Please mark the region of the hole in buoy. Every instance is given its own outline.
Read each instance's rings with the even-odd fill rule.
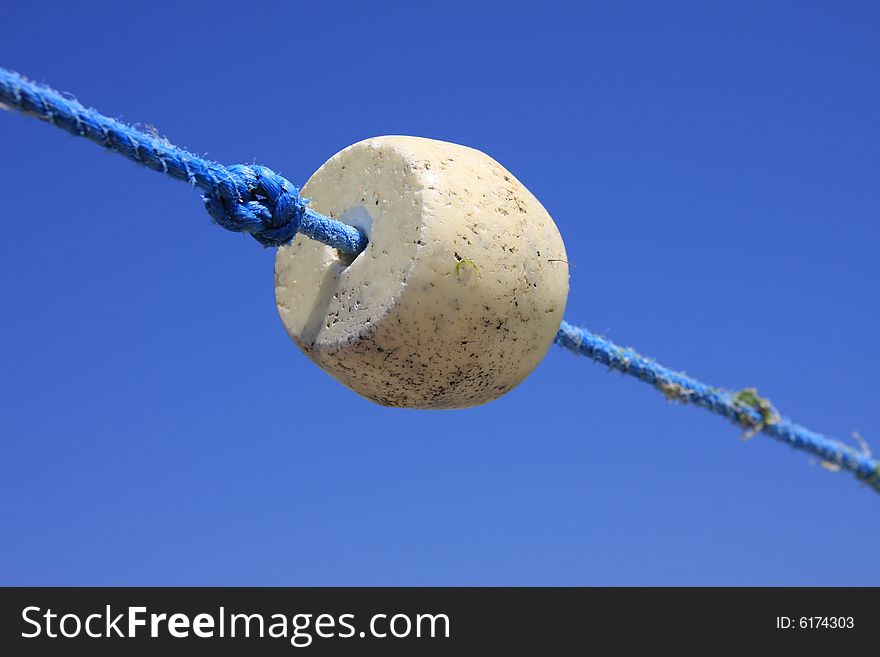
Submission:
[[[367,237],[368,242],[371,238],[372,218],[368,211],[365,207],[359,205],[350,207],[345,210],[339,218],[340,221],[358,229]],[[357,258],[360,254],[345,253],[337,251],[339,262],[346,266],[351,265]]]

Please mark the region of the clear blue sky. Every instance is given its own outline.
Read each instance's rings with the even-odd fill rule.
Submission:
[[[703,411],[674,405],[649,387],[555,348],[526,383],[496,403],[455,412],[398,411],[374,406],[340,386],[303,357],[286,335],[273,306],[273,252],[211,225],[195,191],[31,119],[0,112],[0,294],[0,584],[410,585],[415,584],[880,584],[880,498],[848,475],[830,473],[804,455],[760,435],[744,444],[734,426]],[[555,217],[573,263],[567,318],[711,383],[735,389],[755,385],[786,414],[814,429],[847,440],[856,429],[880,452],[880,343],[877,339],[880,223],[880,9],[875,2],[382,3],[8,3],[0,29],[0,64],[74,94],[83,102],[127,121],[154,125],[172,141],[225,163],[261,162],[302,183],[331,154],[360,139],[380,134],[413,134],[467,144],[496,157],[529,187]]]

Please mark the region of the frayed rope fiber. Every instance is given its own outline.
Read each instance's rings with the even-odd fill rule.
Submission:
[[[249,233],[264,246],[282,246],[299,233],[349,254],[358,254],[366,248],[367,238],[361,231],[311,210],[296,186],[267,167],[252,165],[224,166],[188,152],[159,137],[107,117],[45,86],[31,82],[13,72],[0,68],[0,105],[33,116],[105,147],[149,168],[203,189],[206,209],[218,225],[232,231]],[[823,462],[850,472],[880,493],[880,462],[867,454],[804,428],[778,415],[773,407],[752,389],[732,393],[706,385],[662,366],[629,349],[624,349],[589,331],[563,322],[555,339],[558,345],[655,386],[671,399],[700,406],[742,425],[749,435],[763,432],[798,449],[819,457]]]
[[[200,157],[173,145],[161,138],[107,117],[47,87],[33,83],[13,72],[0,68],[0,103],[63,129],[72,134],[86,138],[133,161],[202,189],[207,211],[219,225],[231,231],[248,233],[265,246],[278,246],[289,242],[298,232],[346,253],[358,253],[366,247],[367,237],[357,229],[322,215],[308,208],[308,201],[300,196],[296,186],[267,167],[242,165],[227,167]]]
[[[753,389],[732,393],[702,383],[685,375],[668,369],[630,349],[620,347],[607,339],[563,321],[555,339],[556,344],[656,387],[669,399],[702,407],[729,419],[745,428],[748,435],[763,432],[791,446],[817,456],[824,462],[851,472],[860,480],[880,492],[880,462],[867,454],[811,431],[779,415],[767,401],[760,398]]]

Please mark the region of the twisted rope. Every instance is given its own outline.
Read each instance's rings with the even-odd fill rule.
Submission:
[[[366,247],[367,239],[359,230],[311,210],[296,186],[267,167],[242,165],[224,166],[195,155],[159,137],[107,117],[47,87],[33,83],[13,72],[0,68],[0,104],[40,119],[78,136],[84,137],[135,162],[203,189],[206,209],[217,224],[231,231],[248,233],[265,246],[277,246],[288,243],[298,232],[348,254],[357,254]],[[780,416],[770,404],[751,389],[733,393],[709,386],[659,365],[630,349],[624,349],[589,331],[563,322],[556,337],[556,344],[653,385],[671,399],[703,407],[746,427],[748,435],[763,432],[791,446],[819,457],[826,463],[849,471],[880,493],[880,463],[867,454],[811,431]]]
[[[366,247],[367,239],[359,230],[309,209],[308,200],[301,197],[296,186],[267,167],[240,165],[226,167],[179,148],[159,137],[107,117],[47,87],[31,82],[13,72],[0,68],[0,103],[63,129],[74,135],[86,138],[141,165],[203,189],[206,209],[217,224],[231,231],[248,233],[264,246],[278,246],[289,242],[298,232],[346,253],[358,253]]]
[[[555,339],[556,344],[656,387],[669,399],[702,407],[745,427],[747,436],[762,432],[795,448],[817,456],[825,463],[851,472],[860,480],[880,492],[880,462],[867,454],[811,431],[779,415],[769,402],[759,397],[754,389],[746,389],[735,394],[705,384],[685,375],[668,369],[628,348],[622,348],[607,339],[563,321]]]

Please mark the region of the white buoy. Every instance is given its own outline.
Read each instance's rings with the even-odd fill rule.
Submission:
[[[551,345],[562,318],[568,292],[568,269],[563,242],[551,217],[530,192],[503,167],[482,152],[459,145],[417,137],[387,136],[363,140],[334,155],[312,176],[301,191],[316,211],[362,229],[370,237],[367,249],[352,260],[332,248],[302,236],[276,251],[275,290],[280,316],[290,336],[308,357],[339,381],[370,400],[387,406],[434,409],[468,407],[494,400],[520,383],[539,363]]]

